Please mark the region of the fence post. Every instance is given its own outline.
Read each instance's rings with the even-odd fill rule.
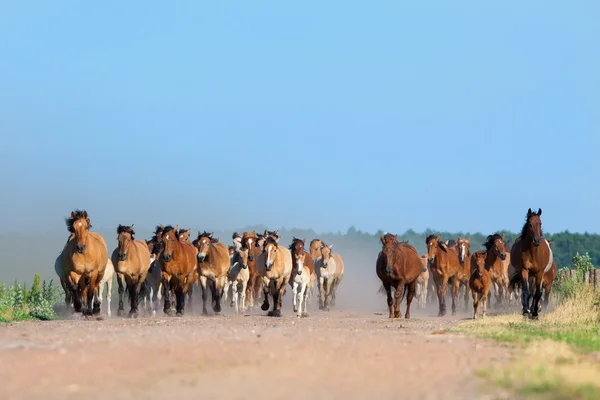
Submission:
[[[595,269],[593,270],[594,274],[594,288],[596,288],[600,287],[600,269]]]
[[[571,269],[569,272],[569,277],[570,275],[571,280],[575,281],[577,276],[576,270]]]
[[[589,285],[590,281],[590,271],[586,271],[585,273],[584,271],[584,283],[585,285]]]

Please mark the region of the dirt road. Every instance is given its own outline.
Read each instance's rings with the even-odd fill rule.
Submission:
[[[333,311],[329,313],[312,312],[310,318],[298,319],[288,309],[282,318],[271,318],[259,315],[243,316],[197,316],[140,318],[136,320],[114,318],[101,321],[70,320],[19,323],[0,325],[0,379],[2,383],[2,398],[13,399],[59,398],[112,399],[250,399],[331,399],[335,398],[422,399],[506,398],[505,394],[484,386],[473,371],[507,360],[510,350],[491,342],[447,334],[435,334],[458,322],[456,317],[438,318],[429,313],[415,311],[412,320],[389,320],[386,315],[377,315],[371,312]]]

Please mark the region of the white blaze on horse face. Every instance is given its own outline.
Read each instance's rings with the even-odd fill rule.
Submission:
[[[82,223],[80,222],[78,222],[78,227],[81,227],[82,225]]]
[[[203,249],[207,244],[208,242],[208,239],[205,238],[203,239],[202,239],[200,243],[201,243]],[[205,257],[207,252],[208,251],[204,250],[198,253],[198,255],[202,257]],[[207,246],[206,248],[208,248]]]
[[[298,271],[298,273],[300,276],[303,272],[303,269],[304,257],[301,257],[296,259]]]
[[[250,238],[248,240],[248,245],[249,251],[252,247],[252,244],[253,240],[254,239]]]
[[[273,245],[269,245],[267,251],[267,264],[266,262],[267,267],[268,267],[272,266],[273,262],[274,262],[271,257],[271,252],[273,248]]]
[[[461,256],[461,260],[463,263],[466,257],[466,244],[462,244],[461,248],[462,250]]]

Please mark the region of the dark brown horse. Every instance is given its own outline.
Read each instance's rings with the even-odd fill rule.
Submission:
[[[162,237],[162,251],[158,260],[162,270],[163,280],[164,312],[169,315],[171,308],[171,289],[173,289],[176,299],[176,311],[178,316],[183,316],[185,305],[185,295],[198,276],[197,269],[197,252],[189,243],[181,242],[177,234],[178,227],[167,226],[164,229]]]
[[[474,253],[471,257],[471,263],[472,271],[469,282],[469,285],[472,292],[474,313],[474,319],[477,319],[480,310],[482,309],[482,317],[485,317],[487,309],[487,302],[489,293],[492,283],[489,273],[485,267],[487,252],[482,250]]]
[[[253,308],[258,300],[260,287],[262,279],[258,272],[256,264],[258,258],[262,252],[261,248],[258,245],[258,235],[254,232],[243,232],[241,239],[241,249],[248,249],[248,261],[249,279],[246,291],[246,295],[248,308]]]
[[[156,311],[158,307],[158,302],[162,297],[162,272],[159,264],[156,259],[161,252],[162,247],[162,234],[165,227],[161,225],[157,225],[152,239],[146,241],[146,243],[150,252],[150,259],[151,263],[146,277],[147,289],[144,298],[144,306],[146,309],[149,302],[151,305],[152,314],[156,316]]]
[[[436,286],[439,303],[439,311],[438,316],[444,316],[446,313],[446,298],[448,281],[456,276],[461,266],[456,250],[448,247],[446,244],[440,241],[440,237],[434,234],[426,236],[426,244],[428,251],[430,269]],[[456,304],[458,300],[459,285],[460,283],[458,279],[452,279],[452,314],[456,314]]]
[[[541,207],[537,213],[528,210],[525,224],[523,226],[521,234],[515,241],[511,250],[511,262],[517,273],[521,276],[522,288],[522,308],[523,315],[529,315],[534,319],[538,318],[539,303],[542,296],[542,286],[544,274],[551,269],[554,261],[552,251],[548,242],[543,236],[541,217],[542,212]],[[529,303],[529,297],[532,290],[529,283],[529,277],[534,277],[535,294],[533,298],[533,307]]]
[[[421,273],[421,260],[419,255],[414,247],[405,242],[399,243],[397,240],[397,235],[388,234],[379,237],[382,244],[382,250],[379,254],[376,263],[376,272],[383,285],[387,295],[387,301],[389,312],[389,318],[401,318],[400,305],[405,293],[407,300],[405,319],[410,319],[410,306],[415,292],[416,282]],[[395,291],[394,295],[395,303],[392,298],[392,287]]]

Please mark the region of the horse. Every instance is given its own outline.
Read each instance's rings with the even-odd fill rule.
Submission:
[[[265,230],[263,234],[263,237],[266,239],[270,237],[273,237],[278,244],[280,239],[279,235],[279,231],[278,230],[274,231],[271,231]]]
[[[459,281],[459,289],[464,286],[464,305],[465,311],[468,310],[470,282],[471,272],[470,236],[468,239],[458,237],[456,241],[456,247],[460,264],[460,267],[458,272],[454,279]]]
[[[256,233],[257,238],[256,239],[256,247],[260,248],[261,254],[264,249],[264,243],[266,239],[263,235]]]
[[[552,267],[554,261],[552,251],[548,242],[543,236],[541,217],[542,211],[540,207],[537,213],[532,212],[531,208],[528,210],[525,223],[522,228],[521,234],[515,241],[511,249],[511,261],[517,272],[521,276],[522,286],[522,312],[524,316],[529,316],[533,319],[537,319],[539,315],[539,304],[542,294],[542,286],[544,274],[548,272]],[[529,302],[530,290],[529,277],[534,277],[535,294],[533,298],[533,307],[531,308]]]
[[[422,270],[421,258],[415,248],[406,242],[399,243],[397,240],[397,235],[387,234],[379,237],[382,244],[382,250],[379,254],[376,263],[376,272],[384,287],[387,295],[387,301],[389,312],[389,318],[401,318],[400,305],[402,298],[406,295],[407,302],[405,318],[410,320],[410,306],[416,290],[416,282],[420,275]],[[392,298],[392,287],[395,289],[394,300]]]
[[[333,307],[335,303],[335,294],[341,280],[343,278],[344,268],[343,262],[340,256],[331,252],[333,245],[326,245],[323,243],[320,249],[320,257],[317,258],[315,265],[316,278],[318,279],[319,299],[319,310],[329,311],[330,298],[331,296],[331,306]]]
[[[474,313],[473,319],[477,319],[480,310],[482,307],[482,317],[485,317],[487,309],[487,302],[489,293],[492,283],[490,275],[488,271],[485,267],[487,255],[487,251],[480,250],[472,254],[470,263],[473,270],[472,270],[469,281],[469,286],[472,292]]]
[[[117,281],[118,285],[119,300],[118,315],[123,317],[124,313],[123,293],[125,284],[130,300],[130,307],[129,316],[135,319],[138,315],[138,303],[141,294],[145,297],[146,285],[145,281],[151,264],[150,257],[150,251],[147,244],[144,240],[135,240],[134,234],[133,225],[129,226],[119,224],[117,228],[117,238],[118,246],[112,253],[111,260],[115,267],[118,277]]]
[[[180,241],[177,234],[178,226],[173,227],[169,225],[164,228],[162,236],[162,249],[157,261],[162,271],[163,281],[163,291],[164,303],[163,312],[168,315],[171,313],[171,289],[174,292],[176,305],[176,316],[183,316],[185,305],[185,296],[191,286],[198,277],[197,266],[197,250],[189,243]]]
[[[162,298],[162,272],[159,263],[157,263],[157,258],[161,252],[162,240],[162,234],[165,227],[161,225],[157,225],[152,239],[146,241],[146,243],[150,252],[150,266],[146,278],[146,292],[144,298],[144,307],[146,310],[149,302],[151,306],[152,315],[156,315],[156,311],[158,307],[158,303]]]
[[[268,312],[268,316],[278,317],[281,316],[282,297],[285,293],[286,287],[291,277],[292,269],[292,259],[290,251],[283,246],[278,245],[277,240],[274,236],[270,236],[265,239],[263,251],[257,260],[257,269],[263,280],[263,288],[264,300],[261,309],[266,312],[269,308],[269,293],[271,294],[273,302],[273,306],[272,310]]]
[[[246,298],[246,289],[250,275],[248,265],[248,257],[249,253],[248,249],[239,248],[241,249],[239,251],[235,251],[233,256],[231,259],[231,266],[228,275],[228,284],[232,291],[231,302],[230,306],[234,308],[235,313],[238,314],[240,310],[245,312],[246,306],[245,300]]]
[[[179,235],[179,240],[182,242],[188,242],[189,244],[190,229],[180,229],[177,233],[178,237]]]
[[[309,248],[309,252],[313,260],[316,264],[317,259],[321,257],[321,249],[323,245],[323,244],[322,240],[318,239],[313,239],[310,243]]]
[[[111,314],[112,287],[115,271],[114,265],[110,259],[109,259],[106,266],[105,271],[103,278],[100,283],[99,288],[99,300],[102,307],[103,300],[103,289],[106,288],[106,296],[107,302],[106,306],[107,314],[110,318]]]
[[[495,306],[500,306],[503,300],[508,301],[509,298],[508,293],[509,286],[508,271],[508,265],[504,262],[506,259],[506,255],[504,249],[504,241],[503,243],[504,234],[500,235],[500,234],[495,233],[488,236],[484,245],[486,249],[486,268],[490,275],[494,289],[496,300]]]
[[[307,311],[308,302],[309,288],[311,281],[314,283],[314,264],[313,267],[313,271],[303,264],[309,259],[312,264],[312,260],[307,252],[303,251],[297,251],[292,253],[294,268],[293,266],[291,282],[292,280],[293,300],[293,311],[297,313],[298,318],[310,316]]]
[[[507,272],[507,276],[509,277],[509,282],[512,277],[517,273],[514,267],[511,262],[511,255],[510,257],[511,245],[510,240],[504,242],[504,251],[507,258],[503,260],[503,264],[505,264],[504,268]],[[508,298],[509,306],[513,300],[521,295],[521,289],[513,286],[509,284],[509,289]]]
[[[446,244],[441,242],[439,236],[433,234],[426,236],[426,244],[428,251],[428,259],[432,275],[436,286],[439,304],[439,311],[438,316],[444,316],[446,313],[446,303],[447,287],[449,279],[454,278],[461,267],[457,252],[453,249],[449,248]],[[452,295],[452,314],[456,314],[456,304],[458,300],[459,279],[453,279],[451,291]]]
[[[234,232],[232,236],[233,243],[236,251],[238,251],[241,249],[242,245],[242,236],[240,235],[236,232]]]
[[[244,249],[248,249],[248,259],[249,279],[246,291],[246,296],[248,300],[248,307],[253,308],[258,300],[260,285],[262,280],[257,269],[257,260],[262,252],[261,248],[258,245],[258,235],[254,232],[243,232],[241,238],[240,247]]]
[[[293,270],[292,275],[293,276],[297,269],[298,265],[297,259],[295,255],[298,255],[303,258],[303,267],[308,270],[309,282],[306,291],[306,297],[307,303],[312,298],[314,291],[314,286],[316,278],[315,267],[314,261],[310,255],[305,249],[306,238],[300,239],[293,237],[292,242],[289,247],[292,254],[292,266]],[[293,288],[296,283],[294,283],[294,279],[290,279],[290,284]],[[296,307],[294,307],[294,312],[296,312]],[[306,304],[307,308],[308,304]]]
[[[210,290],[212,294],[213,311],[216,313],[221,313],[221,304],[223,289],[224,289],[230,267],[230,261],[228,248],[216,239],[213,239],[213,233],[210,233],[206,232],[199,232],[196,240],[192,243],[197,249],[197,257],[198,261],[197,266],[200,283],[202,289],[203,309],[203,314],[208,315],[206,304],[208,295],[207,284],[210,284]]]
[[[71,212],[70,218],[66,219],[67,229],[71,234],[61,253],[55,261],[55,268],[65,291],[65,301],[68,305],[72,300],[75,312],[82,312],[84,316],[98,315],[101,311],[101,303],[99,293],[100,284],[104,277],[108,260],[108,252],[105,240],[99,233],[89,231],[92,226],[87,211],[77,210]],[[82,302],[85,302],[85,309],[82,309]],[[70,296],[66,294],[70,291]]]
[[[421,256],[421,272],[416,282],[416,292],[415,294],[420,308],[425,309],[427,304],[428,288],[429,280],[430,276],[428,266],[427,256]]]

